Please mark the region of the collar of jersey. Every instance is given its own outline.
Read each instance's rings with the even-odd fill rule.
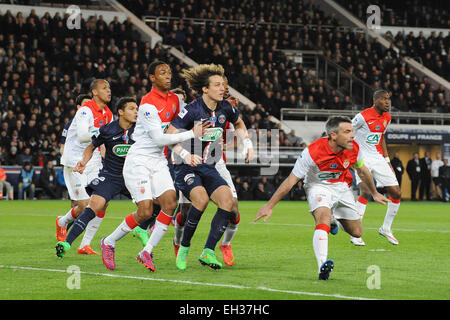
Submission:
[[[168,91],[167,96],[162,93],[162,92],[158,90],[153,87],[152,87],[151,91],[152,93],[157,95],[164,99],[166,99],[172,95],[174,94],[170,91]]]

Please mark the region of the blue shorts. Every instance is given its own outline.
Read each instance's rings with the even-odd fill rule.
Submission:
[[[98,177],[91,181],[87,188],[90,192],[88,193],[91,195],[95,194],[100,196],[104,198],[107,203],[113,198],[121,193],[129,197],[131,197],[125,185],[124,181],[123,176],[118,177],[110,175],[111,174],[105,173],[102,169],[99,174]]]
[[[175,165],[175,184],[179,190],[183,193],[184,196],[190,200],[189,196],[192,189],[198,186],[203,186],[206,190],[209,196],[219,187],[223,185],[228,186],[227,182],[222,178],[217,170],[216,171],[215,165],[201,164],[196,167],[192,167],[189,165],[183,164],[181,165]]]

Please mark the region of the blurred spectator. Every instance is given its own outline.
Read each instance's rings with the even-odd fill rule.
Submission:
[[[35,185],[36,177],[35,172],[31,164],[31,163],[28,162],[23,165],[19,178],[18,189],[18,198],[22,200],[24,199],[24,193],[26,190],[27,194],[27,198],[32,200],[33,198],[34,200],[35,189]]]
[[[399,158],[398,152],[396,152],[395,151],[394,156],[391,160],[391,164],[395,174],[400,187],[401,187],[402,181],[402,177],[404,173],[404,167],[400,159]]]
[[[256,184],[256,186],[253,193],[254,193],[254,199],[257,200],[266,201],[270,199],[270,197],[269,193],[265,190],[264,183],[260,182]]]
[[[246,181],[245,180],[242,184],[242,186],[239,191],[238,196],[239,200],[253,200],[253,195],[248,182]]]
[[[289,143],[293,146],[304,146],[305,144],[303,141],[303,139],[297,136],[296,137],[295,130],[292,129],[288,135],[286,137],[289,141]]]
[[[450,167],[448,163],[448,159],[446,157],[443,161],[444,165],[439,168],[439,176],[441,184],[442,194],[443,192],[443,198],[446,202],[450,202]]]
[[[438,151],[438,153],[436,153],[436,159],[432,161],[431,166],[431,175],[433,182],[434,187],[435,189],[436,199],[443,199],[443,196],[441,188],[442,184],[440,180],[439,173],[440,168],[444,165],[444,163],[441,159],[441,155]]]
[[[61,199],[62,194],[62,190],[57,180],[57,174],[53,167],[53,161],[47,161],[44,166],[40,173],[38,184],[43,190],[44,196],[47,196],[52,199]]]
[[[431,188],[431,167],[432,161],[430,156],[430,152],[426,151],[424,157],[420,159],[421,173],[421,181],[419,191],[419,199],[422,200],[425,195],[426,199],[427,200],[431,200],[431,196],[430,192]]]
[[[0,164],[0,200],[4,199],[8,200],[13,200],[14,198],[14,190],[10,182],[7,181],[7,176],[4,169],[1,166],[1,161]],[[5,193],[2,191],[5,190]]]
[[[413,154],[413,159],[409,160],[407,164],[406,170],[411,181],[411,199],[412,201],[416,201],[417,189],[419,185],[419,183],[421,179],[421,166],[419,158],[419,154],[416,152],[414,153]]]

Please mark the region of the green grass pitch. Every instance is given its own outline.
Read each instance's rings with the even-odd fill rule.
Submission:
[[[135,260],[142,245],[130,235],[119,241],[116,250],[116,271],[109,271],[102,265],[101,256],[80,256],[76,251],[82,237],[77,239],[63,259],[55,257],[55,218],[69,210],[69,201],[1,201],[0,206],[0,299],[60,299],[69,300],[75,299],[199,300],[249,300],[364,299],[429,299],[450,300],[450,246],[450,204],[434,202],[403,202],[393,225],[393,232],[401,244],[394,246],[377,234],[384,217],[386,207],[370,202],[363,220],[365,247],[355,247],[349,241],[349,235],[340,230],[336,236],[329,235],[329,257],[336,262],[329,281],[318,281],[317,267],[312,247],[313,221],[306,202],[282,202],[277,205],[271,218],[266,222],[252,222],[262,202],[240,202],[241,221],[238,232],[232,244],[236,262],[235,266],[215,271],[201,265],[197,259],[206,240],[211,220],[216,208],[212,203],[205,213],[192,240],[187,271],[177,271],[172,243],[174,228],[170,227],[165,237],[154,251],[155,272],[151,273]],[[130,201],[111,201],[105,218],[92,243],[93,250],[100,251],[99,240],[114,230],[127,214],[136,208]],[[73,279],[76,274],[66,272],[72,265],[79,269],[79,289]],[[215,253],[221,261],[222,255],[218,246]]]

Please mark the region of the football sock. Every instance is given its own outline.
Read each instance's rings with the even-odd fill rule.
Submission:
[[[368,201],[368,199],[364,199],[366,198],[360,196],[357,201],[356,204],[356,208],[362,220],[365,213]]]
[[[58,224],[60,227],[64,227],[68,225],[71,221],[72,222],[77,218],[74,213],[75,208],[77,208],[78,207],[74,207],[70,209],[65,215],[58,219]]]
[[[90,245],[91,242],[99,228],[104,216],[105,212],[101,211],[103,212],[100,212],[90,221],[86,227],[85,235],[84,236],[79,247],[80,248],[82,248],[87,245]]]
[[[188,212],[183,234],[182,238],[181,245],[185,247],[189,247],[191,239],[193,236],[197,227],[199,221],[203,213],[203,212],[197,209],[192,205]]]
[[[330,230],[329,226],[325,224],[318,224],[315,229],[313,237],[313,247],[318,266],[319,271],[320,273],[320,268],[323,263],[327,260],[328,248],[328,234]]]
[[[132,212],[131,214],[128,215],[116,229],[116,230],[104,239],[104,244],[109,245],[115,246],[116,242],[125,236],[133,230],[138,224],[133,216]]]
[[[91,220],[95,218],[95,213],[91,208],[87,207],[77,219],[76,219],[65,240],[67,243],[72,244],[75,239],[85,230],[87,225]]]
[[[173,217],[166,214],[162,211],[160,211],[160,212],[156,219],[155,223],[155,227],[149,239],[149,240],[144,248],[144,250],[150,253],[151,253],[154,247],[157,246],[160,241],[166,233],[171,222],[172,218]]]
[[[214,250],[217,243],[220,239],[224,233],[230,221],[235,215],[231,212],[218,208],[214,217],[211,222],[211,226],[209,234],[204,248],[208,248],[209,249]]]
[[[382,228],[385,230],[391,230],[391,226],[400,206],[400,199],[393,199],[390,197],[388,202],[387,209],[384,221]]]
[[[233,219],[232,218],[228,224],[223,236],[222,242],[221,244],[225,246],[226,245],[230,245],[231,242],[238,229],[238,225],[240,221],[240,213],[238,213],[238,217],[237,220]]]
[[[175,223],[174,228],[175,226],[174,240],[174,244],[176,245],[180,245],[181,239],[183,234],[185,222],[183,221],[182,220],[181,216],[181,212],[177,212],[179,213],[176,215]]]

